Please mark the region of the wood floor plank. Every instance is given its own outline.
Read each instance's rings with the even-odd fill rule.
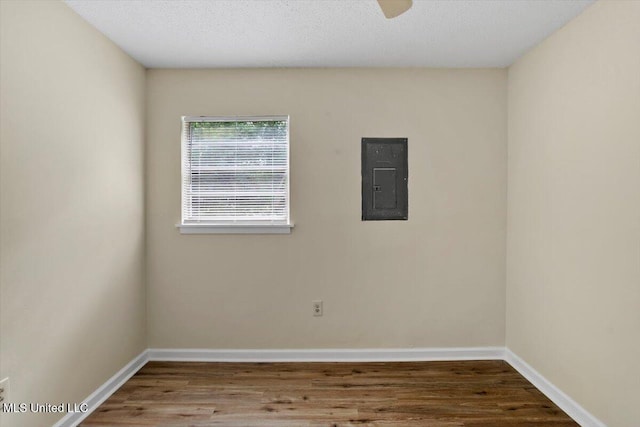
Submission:
[[[504,427],[572,427],[579,426],[516,371],[504,361],[458,361],[454,362],[330,363],[257,363],[149,362],[81,424],[85,427],[100,426],[161,426],[170,427],[238,426],[307,427],[334,426],[338,427],[357,426]]]

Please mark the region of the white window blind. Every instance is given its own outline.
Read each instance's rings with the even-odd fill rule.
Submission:
[[[246,117],[226,118],[204,117],[183,117],[182,150],[182,224],[235,225],[289,225],[289,117],[278,117]]]

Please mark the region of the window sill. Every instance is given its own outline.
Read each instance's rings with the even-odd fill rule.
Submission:
[[[294,225],[291,223],[289,224],[176,224],[176,227],[179,228],[181,234],[290,234]]]

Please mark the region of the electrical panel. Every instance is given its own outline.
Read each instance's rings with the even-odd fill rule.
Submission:
[[[407,138],[362,138],[362,220],[408,220],[408,175]]]

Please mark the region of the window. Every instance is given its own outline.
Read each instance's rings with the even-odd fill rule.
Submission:
[[[183,117],[182,124],[182,221],[179,226],[182,233],[289,233],[291,228],[289,206],[289,116],[270,117]]]

